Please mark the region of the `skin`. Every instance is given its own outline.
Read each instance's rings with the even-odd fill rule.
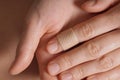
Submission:
[[[18,74],[19,73],[28,67],[28,66],[31,62],[33,58],[38,45],[41,40],[42,37],[46,34],[55,34],[61,30],[61,29],[70,18],[73,13],[73,9],[68,7],[70,6],[71,8],[71,4],[73,0],[71,0],[71,3],[67,1],[67,2],[63,0],[58,1],[54,0],[50,1],[52,0],[41,0],[39,3],[39,1],[34,3],[28,14],[28,16],[26,20],[26,25],[25,29],[23,33],[23,35],[17,49],[17,54],[18,54],[15,61],[13,66],[11,67],[10,72],[10,73],[14,74]],[[63,3],[69,3],[64,6],[63,7]],[[18,67],[20,66],[24,66],[22,68]],[[70,10],[66,11],[66,10],[67,9],[72,9]],[[57,6],[58,8],[54,7]],[[63,17],[63,12],[64,14],[64,16]],[[57,14],[60,13],[62,14]],[[64,12],[64,11],[65,11],[67,12]]]
[[[13,64],[13,65],[10,70],[10,73],[14,75],[19,73],[28,67],[32,60],[34,56],[35,50],[36,52],[36,53],[40,70],[40,75],[42,79],[43,80],[57,80],[57,78],[56,74],[54,74],[55,76],[50,75],[51,73],[49,72],[50,74],[46,71],[46,66],[49,60],[53,59],[57,56],[56,55],[48,54],[48,52],[46,50],[46,46],[45,46],[48,40],[58,33],[63,27],[71,18],[75,18],[76,15],[79,14],[78,10],[75,9],[77,8],[73,8],[74,6],[72,5],[71,7],[71,3],[73,3],[73,0],[68,0],[70,1],[64,0],[58,0],[60,1],[52,0],[53,1],[46,0],[48,1],[42,0],[37,6],[33,7],[33,11],[30,13],[28,18],[27,19],[27,27],[17,49],[18,56],[17,56],[15,61]],[[115,14],[117,15],[115,17],[114,15],[115,19],[118,14],[117,14],[116,13],[120,12],[117,10],[120,8],[118,7],[114,10],[118,12],[112,12],[112,10],[109,11],[102,15],[95,17],[95,21],[96,20],[99,18],[104,17],[110,13]],[[96,11],[95,10],[95,8],[91,8],[91,12],[95,12],[99,12],[106,9],[108,7],[112,4],[113,4],[114,1],[111,2],[106,5],[108,6],[104,5],[104,8],[100,9],[101,10],[96,9]],[[73,78],[80,79],[81,79],[88,76],[99,72],[92,72],[88,74],[87,74],[84,76],[75,77]],[[118,37],[117,31],[118,33],[119,31],[120,30],[113,32],[116,36],[114,36],[116,41],[115,43],[119,43],[118,39],[116,40],[116,37]],[[114,26],[118,26],[117,21],[118,23],[117,19],[112,22],[116,25]],[[104,31],[106,32],[115,29],[117,29],[117,27],[115,28],[114,29],[112,25],[110,30],[105,29],[108,31]],[[59,56],[55,59],[59,58],[58,62],[59,61],[65,58],[60,56]],[[85,5],[81,7],[87,11],[87,8]],[[63,72],[60,74],[60,78],[61,80],[64,72],[60,71]],[[77,67],[73,67],[75,68],[72,68],[71,73],[75,71],[73,70]],[[66,70],[69,69],[69,64],[66,68]],[[89,24],[89,20],[84,23]],[[52,5],[56,4],[57,8]],[[63,15],[63,14],[61,14],[59,13],[64,13],[64,18]],[[98,25],[100,24],[99,20],[98,21],[99,24],[95,24]],[[72,74],[75,75],[76,75],[76,72]],[[118,46],[113,47],[116,48],[120,46]],[[107,19],[104,18],[103,20],[103,21]],[[92,18],[90,21],[91,21],[94,19]],[[51,28],[54,26],[55,26],[55,28]],[[106,74],[107,76],[107,72],[105,72]],[[108,42],[113,42],[111,41],[110,41]],[[66,56],[64,55],[63,55],[61,56]],[[85,62],[84,59],[83,62]],[[49,65],[51,63],[50,61]],[[89,63],[90,64],[94,62]],[[107,34],[104,36],[105,37]],[[102,43],[102,38],[101,41]],[[46,6],[47,4],[47,8]],[[59,10],[58,8],[59,6]],[[37,48],[37,52],[36,50]],[[61,49],[60,51],[62,51]],[[79,64],[78,66],[80,66]],[[49,69],[47,70],[49,71]],[[56,12],[53,12],[54,11]],[[53,15],[55,16],[52,16]],[[89,60],[89,57],[88,58]],[[96,60],[96,57],[95,58]],[[96,62],[97,64],[97,61]],[[20,67],[21,66],[23,67]],[[112,74],[112,71],[111,72]],[[102,78],[102,75],[101,76]]]
[[[90,17],[91,17],[91,15],[82,11],[78,5],[74,4],[77,0],[41,0],[40,2],[31,8],[29,13],[27,14],[29,15],[27,18],[27,24],[25,28],[25,30],[22,37],[17,49],[17,54],[15,61],[11,67],[9,72],[13,75],[19,74],[27,68],[31,62],[34,56],[34,54],[36,55],[38,62],[40,74],[40,78],[43,80],[56,80],[58,79],[57,76],[52,76],[48,73],[47,69],[47,65],[50,60],[57,56],[58,55],[55,55],[49,54],[46,48],[47,43],[49,39],[50,39],[56,35],[56,33],[61,32],[59,31],[63,28],[71,27],[73,25],[77,24],[77,23],[87,19]],[[82,2],[80,1],[79,1],[80,3]]]
[[[118,73],[120,72],[119,70],[120,60],[119,58],[120,44],[119,38],[120,34],[119,25],[120,27],[119,19],[120,21],[120,4],[118,3],[112,8],[107,11],[92,18],[88,20],[73,27],[73,29],[75,32],[78,38],[80,43],[86,41],[84,44],[78,46],[78,47],[68,51],[69,52],[63,52],[63,55],[58,56],[57,58],[52,60],[48,65],[48,68],[49,74],[53,75],[60,74],[60,80],[79,80],[84,78],[88,76],[88,80],[119,80],[120,77]],[[61,47],[61,46],[57,40],[57,38],[53,38],[48,44],[47,48],[50,54],[55,54],[64,50],[61,49],[63,48],[58,48]],[[53,44],[57,44],[57,50],[53,52],[54,51],[50,51],[50,49],[51,45],[49,44],[52,40]],[[108,1],[107,7],[116,2],[118,1],[110,0],[112,1]],[[104,3],[104,1],[98,0],[98,5],[100,5],[100,3]],[[97,10],[99,11],[107,9],[106,8],[105,6],[104,9]],[[94,9],[90,12],[96,12]],[[84,6],[90,2],[88,2],[83,5]],[[86,7],[83,8],[87,11]],[[53,69],[56,69],[56,71],[53,71]],[[91,0],[93,1],[95,0]],[[94,6],[96,6],[95,4]],[[88,39],[89,41],[87,41]],[[91,5],[91,2],[90,3]]]

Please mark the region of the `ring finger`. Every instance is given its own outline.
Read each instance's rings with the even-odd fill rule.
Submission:
[[[120,48],[118,49],[117,49],[111,52],[103,57],[99,59],[97,59],[93,61],[89,62],[76,66],[78,67],[74,67],[74,68],[69,70],[62,73],[61,74],[60,76],[61,80],[67,80],[68,78],[72,78],[68,80],[79,80],[91,75],[98,73],[105,72],[114,68],[120,65],[120,57],[119,59],[120,53]],[[101,79],[100,76],[103,76],[101,75],[103,74],[99,75],[100,80],[106,80],[107,79]],[[99,80],[98,77],[97,76],[94,78],[97,78],[96,80]],[[90,78],[92,77],[88,78],[88,80],[90,79],[91,80],[95,80],[93,79]],[[109,73],[103,73],[104,75]],[[112,80],[111,78],[110,80]],[[118,76],[118,73],[117,74]]]

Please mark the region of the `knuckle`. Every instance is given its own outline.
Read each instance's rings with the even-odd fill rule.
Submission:
[[[103,58],[99,60],[99,64],[100,70],[108,70],[113,67],[113,59],[109,57],[103,57]]]
[[[96,58],[100,56],[101,49],[99,45],[94,42],[90,42],[88,43],[87,43],[86,47],[88,51],[88,55],[89,57]]]
[[[76,69],[77,73],[76,79],[77,78],[76,80],[81,79],[84,77],[85,77],[85,73],[83,68],[78,68]]]
[[[95,31],[92,25],[93,24],[87,23],[89,24],[84,24],[82,28],[81,26],[81,31],[80,31],[82,35],[85,39],[91,38],[95,32],[93,31]]]
[[[68,67],[68,66],[71,67],[73,66],[73,63],[71,59],[68,55],[62,57],[62,61],[64,64],[64,68],[65,66]]]

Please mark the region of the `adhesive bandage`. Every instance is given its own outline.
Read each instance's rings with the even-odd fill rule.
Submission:
[[[79,41],[73,29],[71,28],[67,30],[62,32],[61,33],[57,35],[57,38],[60,44],[63,49],[63,50],[67,50],[73,47],[79,43]]]

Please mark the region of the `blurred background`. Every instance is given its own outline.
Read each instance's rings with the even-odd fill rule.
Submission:
[[[25,71],[19,75],[15,76],[13,76],[9,75],[8,71],[10,66],[15,58],[16,53],[15,52],[17,51],[15,51],[19,40],[22,28],[24,25],[24,20],[27,13],[33,1],[34,0],[0,0],[0,80],[39,80],[38,72],[37,67],[37,63],[35,58],[34,60],[29,68]]]

